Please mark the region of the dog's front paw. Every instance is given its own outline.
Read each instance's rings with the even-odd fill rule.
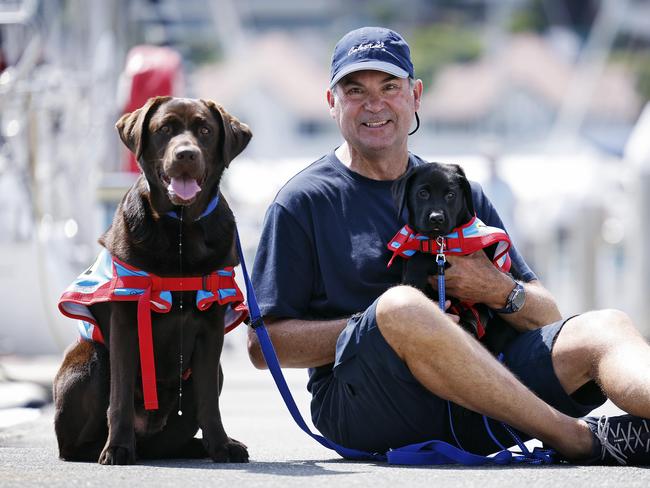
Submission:
[[[218,462],[245,463],[249,461],[249,457],[246,445],[234,439],[229,438],[226,443],[216,447],[208,446],[207,449],[210,456],[214,462]]]
[[[135,450],[123,447],[115,446],[106,446],[100,455],[98,462],[104,465],[124,465],[135,464]]]

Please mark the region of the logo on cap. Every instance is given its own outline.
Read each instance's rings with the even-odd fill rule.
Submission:
[[[378,41],[380,42],[361,44],[357,46],[353,46],[348,52],[347,55],[349,56],[355,53],[371,49],[384,49],[385,45],[383,41]]]

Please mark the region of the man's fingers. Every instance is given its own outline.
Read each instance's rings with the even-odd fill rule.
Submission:
[[[447,316],[456,323],[459,323],[459,316],[451,313],[446,313]],[[447,310],[449,309],[451,305],[451,301],[450,300],[446,300],[445,303],[445,310]]]
[[[458,315],[450,314],[452,313],[447,313],[446,315],[453,321],[456,323],[459,323],[460,319]]]

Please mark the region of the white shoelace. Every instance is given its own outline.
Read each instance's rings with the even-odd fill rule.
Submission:
[[[607,452],[620,464],[625,465],[627,457],[624,451],[634,454],[638,448],[645,449],[645,453],[650,453],[650,434],[645,445],[642,436],[642,432],[650,433],[650,429],[646,420],[643,420],[641,425],[635,430],[631,421],[627,422],[627,429],[623,428],[623,423],[616,424],[616,430],[610,429],[609,420],[606,416],[601,416],[598,421],[596,434],[602,446],[602,454],[601,459],[604,459]]]

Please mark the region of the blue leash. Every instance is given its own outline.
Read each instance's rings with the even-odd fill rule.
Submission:
[[[444,313],[445,309],[446,296],[445,283],[445,268],[446,258],[444,253],[445,249],[445,244],[444,237],[438,237],[436,240],[439,247],[438,252],[436,256],[438,283],[438,294],[439,306]]]
[[[256,332],[265,359],[278,389],[292,417],[302,430],[325,447],[333,450],[346,459],[386,461],[386,456],[378,453],[371,453],[347,448],[339,445],[330,440],[311,431],[304,420],[292,396],[283,374],[267,330],[263,322],[252,284],[247,271],[239,237],[237,235],[237,246],[247,293],[247,299],[251,322],[251,326]]]
[[[386,462],[398,465],[431,465],[458,464],[470,466],[477,466],[491,464],[502,465],[514,462],[537,464],[552,464],[554,452],[535,448],[532,454],[510,429],[506,428],[522,450],[522,454],[514,453],[505,449],[499,444],[502,450],[493,456],[476,455],[442,441],[434,440],[410,445],[390,450],[386,453],[373,453],[347,448],[311,431],[304,420],[297,406],[284,377],[276,354],[261,315],[253,287],[248,274],[238,234],[237,237],[237,247],[246,288],[248,305],[250,316],[250,324],[256,333],[265,359],[277,387],[293,419],[304,432],[325,447],[333,450],[346,459]],[[488,426],[491,437],[496,440],[491,431]],[[444,299],[441,307],[444,311]],[[451,422],[450,404],[448,402],[450,415]]]

